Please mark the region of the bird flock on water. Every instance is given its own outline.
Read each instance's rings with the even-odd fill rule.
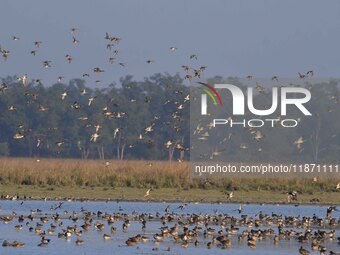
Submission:
[[[179,205],[166,205],[163,212],[145,213],[134,211],[130,213],[124,211],[117,200],[118,210],[112,213],[101,211],[89,211],[82,207],[79,212],[70,212],[64,209],[65,202],[61,201],[51,205],[50,210],[31,209],[28,215],[19,215],[14,211],[9,215],[0,217],[0,221],[7,225],[12,225],[18,233],[26,232],[33,233],[32,242],[37,239],[37,247],[49,247],[50,243],[57,242],[57,239],[72,242],[77,246],[87,245],[84,238],[91,232],[98,232],[104,241],[109,243],[113,241],[122,242],[119,246],[133,246],[139,248],[148,243],[148,247],[154,251],[170,251],[175,246],[183,248],[229,249],[243,245],[248,246],[249,252],[266,243],[272,244],[275,249],[280,249],[280,244],[296,242],[299,247],[298,252],[302,255],[310,254],[331,255],[340,254],[327,249],[328,244],[340,242],[340,238],[335,235],[340,226],[340,218],[335,217],[333,213],[338,211],[335,206],[328,207],[324,217],[319,217],[314,214],[312,217],[302,216],[284,216],[280,214],[266,214],[261,211],[255,214],[246,214],[247,205],[243,205],[229,213],[220,213],[216,208],[212,214],[192,213],[184,212],[191,203],[183,203]],[[3,240],[2,246],[15,248],[27,246],[24,242]],[[118,238],[120,232],[124,234],[133,233],[125,242]],[[146,192],[145,197],[150,195],[151,189]],[[20,203],[21,207],[27,201],[23,200]],[[296,196],[292,192],[290,196]],[[232,199],[232,194],[228,197]]]

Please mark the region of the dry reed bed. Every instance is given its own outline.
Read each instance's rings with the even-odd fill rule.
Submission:
[[[257,190],[282,191],[295,190],[299,192],[312,194],[316,191],[334,191],[339,179],[313,181],[308,179],[242,179],[234,179],[232,180],[225,178],[215,180],[193,179],[190,177],[189,164],[185,162],[184,163],[160,161],[139,161],[135,160],[127,161],[110,161],[108,166],[104,163],[107,161],[91,160],[61,159],[41,159],[39,163],[35,159],[29,158],[0,158],[0,183],[3,184],[50,186],[67,186],[72,187],[76,186],[105,187],[131,187],[144,188],[148,187],[159,188],[181,188],[188,189],[193,188],[231,190],[244,190],[248,191]]]
[[[165,187],[182,187],[189,178],[188,163],[183,163],[154,161],[150,162],[144,161],[109,161],[110,165],[106,165],[106,161],[92,160],[56,159],[42,159],[38,162],[34,159],[24,159],[4,158],[0,160],[0,183],[7,184],[32,185],[46,185],[69,186],[113,186],[144,187],[149,185],[157,186],[161,184]]]

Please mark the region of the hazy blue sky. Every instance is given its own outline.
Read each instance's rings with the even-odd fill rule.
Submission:
[[[265,0],[235,0],[231,1],[219,0],[192,0],[188,1],[178,0],[165,1],[153,0],[140,1],[124,0],[119,1],[105,0],[92,1],[86,0],[78,1],[60,0],[56,1],[36,0],[27,1],[1,0],[0,43],[3,49],[12,51],[7,61],[0,59],[0,76],[28,73],[30,79],[41,78],[46,84],[56,80],[59,75],[64,75],[66,79],[79,77],[86,72],[92,74],[87,85],[92,85],[94,80],[103,80],[102,86],[126,74],[131,74],[139,79],[157,72],[184,73],[181,69],[182,64],[198,67],[202,65],[208,66],[205,76],[219,75],[226,76],[245,76],[249,74],[260,77],[276,75],[283,77],[296,77],[298,72],[314,69],[317,76],[325,77],[329,76],[338,77],[340,69],[340,1],[292,0],[285,1]],[[107,61],[111,54],[106,48],[105,32],[123,39],[117,47],[120,51],[118,61],[127,63],[125,69],[117,64],[111,65]],[[35,47],[32,43],[37,40],[44,41],[35,58],[29,54]],[[77,46],[72,45],[71,27],[79,28],[76,35],[80,42]],[[52,68],[46,70],[41,66],[44,60],[52,60]],[[97,66],[104,68],[105,74],[93,74],[92,69]],[[73,64],[68,64],[64,58],[67,53],[74,57]],[[188,60],[191,53],[197,53],[198,61]],[[149,65],[144,63],[148,59],[153,59],[156,63]],[[170,52],[171,45],[179,48],[176,52]],[[12,41],[12,35],[20,37],[20,41]]]

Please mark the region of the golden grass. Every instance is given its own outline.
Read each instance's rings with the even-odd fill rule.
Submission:
[[[35,185],[79,186],[109,186],[114,187],[118,186],[137,187],[157,186],[159,185],[171,187],[182,187],[189,179],[188,163],[154,161],[150,162],[144,161],[108,161],[110,165],[106,165],[106,161],[92,160],[56,159],[42,159],[38,161],[34,159],[20,158],[2,158],[0,161],[0,182],[4,184]]]
[[[190,175],[189,164],[176,162],[131,160],[132,161],[109,161],[110,165],[105,165],[106,161],[94,160],[62,159],[42,159],[38,162],[32,158],[0,158],[0,192],[4,195],[6,191],[25,190],[27,195],[32,194],[36,191],[40,194],[47,190],[54,196],[69,190],[70,194],[99,190],[97,197],[104,198],[107,190],[134,189],[139,191],[138,196],[136,191],[130,193],[129,198],[141,199],[140,193],[144,192],[148,188],[158,189],[158,194],[162,190],[169,189],[171,199],[175,199],[178,192],[185,192],[179,196],[183,200],[187,195],[194,199],[199,199],[199,195],[194,195],[190,191],[196,190],[194,194],[201,193],[201,197],[211,200],[217,200],[226,195],[222,192],[234,191],[245,196],[252,194],[255,201],[262,199],[257,194],[271,194],[280,197],[288,191],[295,190],[309,198],[317,195],[322,197],[333,196],[338,197],[339,191],[334,188],[340,179],[321,179],[315,182],[309,179],[284,179],[280,178],[274,179],[230,179],[224,178],[208,180],[204,179],[193,179]],[[115,197],[119,197],[117,192]]]

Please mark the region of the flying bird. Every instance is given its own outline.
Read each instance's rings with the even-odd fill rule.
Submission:
[[[114,131],[114,138],[115,140],[116,136],[121,129],[122,128],[115,128]]]
[[[264,138],[264,135],[260,132],[262,131],[257,130],[255,133],[254,139],[258,142]]]
[[[297,201],[297,192],[295,191],[289,191],[291,192],[287,192],[287,202],[290,203],[292,201]]]
[[[152,188],[151,188],[147,190],[144,196],[145,197],[151,196],[150,195],[151,190],[152,192]]]
[[[46,68],[50,68],[51,66],[51,61],[45,60],[47,61],[43,61],[43,67]]]
[[[92,70],[96,73],[104,72],[104,70],[98,67],[96,67]]]
[[[75,45],[79,43],[79,39],[78,41],[73,35],[72,39],[72,43]]]
[[[278,78],[280,77],[277,76],[272,76],[272,79],[271,77],[272,81],[277,81],[278,83]]]
[[[191,54],[190,57],[190,59],[194,59],[197,60],[198,58],[199,57],[195,54]]]
[[[69,54],[68,53],[65,57],[69,64],[70,63],[71,63],[73,59],[71,55]]]
[[[301,149],[303,144],[305,143],[305,139],[301,136],[296,140],[295,139],[294,144],[298,147],[296,148],[300,150]]]
[[[313,70],[309,70],[308,72],[307,70],[307,76],[313,77],[312,76],[314,75],[314,71]]]
[[[114,64],[116,60],[116,58],[112,57],[109,58],[109,63],[112,64]]]
[[[2,56],[6,62],[6,60],[7,60],[10,53],[10,51],[1,49],[1,48],[0,46],[0,51],[2,55]]]
[[[37,48],[39,48],[42,43],[41,41],[35,41],[34,44],[36,47]]]
[[[27,84],[27,78],[28,80],[27,75],[26,73],[25,75],[23,75],[17,78],[18,81],[21,81],[24,86],[28,85]]]
[[[66,142],[62,139],[61,139],[59,140],[55,143],[58,147],[60,147]]]
[[[64,78],[64,76],[59,76],[57,80],[59,84],[60,82],[61,84],[61,82]]]
[[[61,96],[61,100],[64,100],[68,94],[66,91],[62,93]]]
[[[25,137],[25,135],[24,135],[19,132],[17,133],[13,136],[13,139],[17,140],[21,139]]]
[[[229,192],[226,192],[227,200],[232,200],[232,199],[234,196],[233,192],[227,193]]]
[[[79,29],[77,28],[73,27],[70,29],[72,34],[73,34]]]
[[[76,100],[71,106],[73,108],[77,110],[80,109],[81,106],[80,105]]]
[[[306,74],[302,74],[299,72],[298,74],[300,79],[304,79],[308,77],[307,76]]]
[[[152,132],[153,130],[153,128],[155,124],[153,122],[152,124],[144,129],[145,133]]]
[[[92,106],[90,105],[95,101],[96,97],[90,97],[88,100],[88,106]]]
[[[90,141],[96,142],[100,135],[97,133],[95,133],[91,135],[91,137]]]

